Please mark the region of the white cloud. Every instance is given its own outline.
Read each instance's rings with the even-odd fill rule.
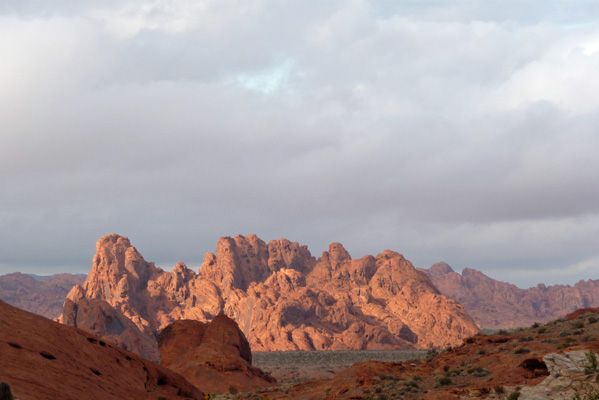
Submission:
[[[438,3],[388,2],[168,1],[61,2],[11,1],[0,6],[0,44],[0,200],[3,204],[1,253],[6,260],[29,265],[44,257],[61,266],[80,260],[88,268],[88,256],[61,261],[73,236],[81,249],[109,231],[129,235],[151,260],[200,259],[220,235],[256,232],[268,240],[283,236],[309,244],[316,254],[332,241],[342,241],[353,256],[390,249],[401,251],[421,267],[444,258],[456,268],[468,266],[494,272],[520,267],[536,271],[547,262],[570,266],[596,257],[599,163],[592,151],[597,148],[597,50],[596,7],[586,2],[587,13],[561,5],[551,12],[542,1],[517,2],[505,7],[483,2],[474,7],[471,2]],[[35,256],[23,238],[31,238],[42,250]]]

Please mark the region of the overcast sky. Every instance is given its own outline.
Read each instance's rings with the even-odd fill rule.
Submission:
[[[444,260],[458,271],[467,266],[521,287],[599,279],[599,4],[595,1],[440,1],[123,0],[0,0],[0,273],[23,272],[43,274],[89,271],[97,239],[110,232],[128,236],[145,258],[170,271],[178,260],[197,270],[206,252],[215,250],[218,237],[255,233],[266,241],[283,237],[306,245],[317,258],[330,242],[342,242],[354,259],[388,249],[400,252],[420,268]]]

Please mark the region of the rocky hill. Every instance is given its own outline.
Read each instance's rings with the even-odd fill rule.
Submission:
[[[98,242],[92,268],[84,284],[75,286],[69,294],[61,320],[79,327],[80,321],[93,320],[98,307],[88,307],[89,299],[101,300],[104,314],[108,305],[116,310],[105,328],[94,333],[124,339],[116,341],[130,348],[132,333],[144,335],[136,343],[149,342],[170,323],[184,318],[207,323],[222,312],[234,319],[245,334],[254,351],[279,350],[390,349],[445,347],[461,343],[463,339],[478,332],[478,328],[460,304],[440,294],[426,274],[418,271],[401,254],[388,250],[378,255],[353,260],[340,243],[332,243],[319,259],[314,258],[305,246],[282,239],[266,243],[254,235],[220,238],[215,254],[207,253],[198,274],[179,262],[170,273],[145,261],[126,237],[112,234],[102,237]],[[124,322],[114,323],[121,315],[129,319],[138,328],[139,334]]]
[[[127,399],[203,399],[203,393],[178,374],[91,335],[82,330],[60,324],[17,308],[0,301],[0,379],[9,383],[16,398],[23,400],[58,399],[67,400]]]
[[[50,319],[57,318],[62,312],[64,299],[74,285],[83,283],[85,279],[84,276],[65,273],[51,276],[41,280],[38,280],[29,275],[18,273],[14,273],[0,276],[0,299],[14,306],[46,317]]]
[[[596,309],[582,311],[545,324],[534,324],[530,327],[503,331],[495,335],[479,335],[466,339],[462,345],[439,352],[429,351],[426,359],[397,362],[370,361],[357,363],[327,380],[313,380],[269,391],[261,391],[258,395],[273,399],[308,399],[347,400],[351,399],[458,400],[475,399],[534,400],[595,399],[599,396],[599,367],[597,359],[599,348],[599,323]],[[254,393],[240,398],[249,399],[256,398]]]
[[[465,268],[460,275],[445,263],[437,263],[429,269],[422,269],[429,277],[442,294],[462,304],[475,321],[483,328],[499,328],[527,326],[535,322],[544,322],[555,319],[581,308],[599,307],[599,280],[580,281],[573,286],[563,285],[546,286],[542,284],[528,289],[521,289],[512,284],[495,280],[474,269]]]

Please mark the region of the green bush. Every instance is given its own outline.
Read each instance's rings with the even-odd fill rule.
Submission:
[[[512,393],[508,396],[508,400],[516,400],[520,397],[521,393],[518,391]]]
[[[440,377],[438,381],[440,385],[449,385],[453,382],[452,381],[450,378],[446,377]]]
[[[530,349],[526,348],[519,348],[514,351],[515,354],[522,354],[529,353],[530,351]]]
[[[230,386],[229,387],[229,393],[234,395],[238,393],[238,389],[234,386],[232,385]]]

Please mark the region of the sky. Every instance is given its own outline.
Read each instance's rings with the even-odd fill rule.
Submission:
[[[169,271],[180,260],[197,271],[206,252],[214,252],[218,237],[255,234],[266,241],[283,238],[305,244],[316,258],[333,242],[341,242],[354,259],[389,249],[400,252],[418,268],[444,260],[457,271],[472,267],[496,279],[526,287],[599,278],[599,6],[596,1],[509,0],[505,1],[227,0],[0,0],[0,274],[18,271],[26,273],[89,272],[98,238],[111,232],[127,236],[146,259]]]

